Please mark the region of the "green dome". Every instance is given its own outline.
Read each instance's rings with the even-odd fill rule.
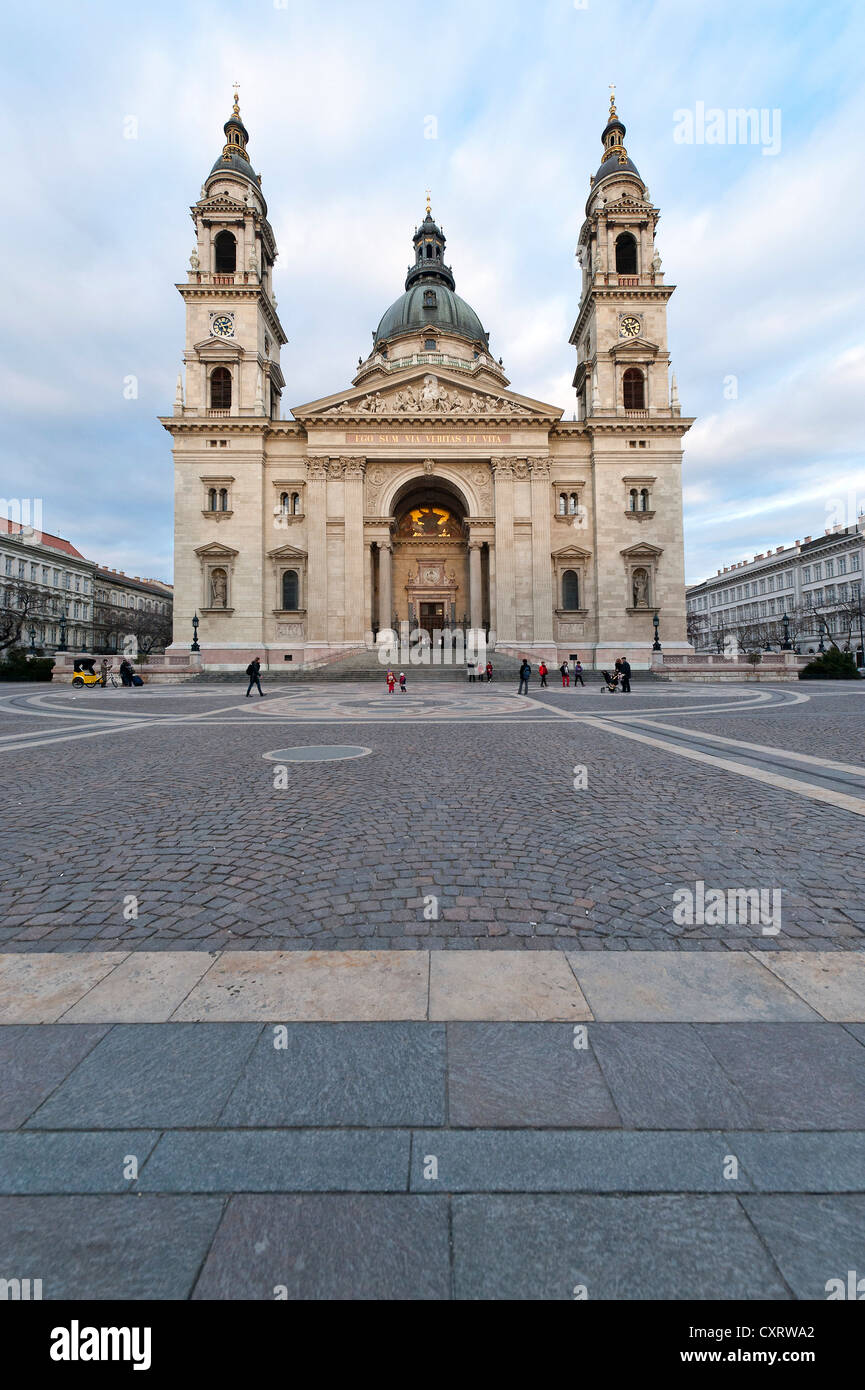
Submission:
[[[398,334],[409,331],[444,331],[460,335],[472,341],[487,343],[488,337],[475,311],[445,284],[431,278],[416,281],[384,314],[375,333],[375,345]]]

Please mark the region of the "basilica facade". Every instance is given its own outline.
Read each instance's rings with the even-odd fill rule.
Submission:
[[[475,633],[482,631],[499,650],[555,662],[578,652],[585,665],[604,665],[623,654],[637,667],[649,664],[656,629],[667,653],[686,646],[681,477],[682,439],[693,421],[682,417],[667,347],[667,304],[671,295],[654,241],[659,213],[624,145],[625,130],[612,102],[599,169],[592,179],[577,251],[583,287],[570,344],[576,349],[575,400],[566,409],[515,392],[476,312],[459,295],[431,207],[415,232],[404,292],[386,311],[353,378],[317,401],[287,407],[279,353],[286,340],[271,282],[277,246],[236,98],[223,147],[191,211],[196,237],[186,281],[177,287],[186,304],[186,348],[173,413],[161,421],[173,437],[175,466],[175,655],[190,651],[195,616],[204,666],[241,670],[255,654],[271,668],[330,660],[381,641],[389,630]]]

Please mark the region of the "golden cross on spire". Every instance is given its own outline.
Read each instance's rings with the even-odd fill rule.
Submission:
[[[427,187],[426,194],[426,211],[427,217],[431,217],[431,190]]]
[[[617,115],[615,103],[615,84],[609,84],[611,94],[610,101],[610,119],[614,118]]]
[[[239,108],[239,83],[236,82],[233,84],[234,94],[233,115],[238,116],[240,115]]]

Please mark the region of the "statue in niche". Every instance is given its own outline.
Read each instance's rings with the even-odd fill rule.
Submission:
[[[634,571],[633,578],[633,599],[635,608],[645,607],[649,607],[649,579],[647,571],[643,568],[639,568]]]
[[[227,572],[220,567],[211,571],[210,588],[211,607],[215,609],[225,609],[227,605]]]

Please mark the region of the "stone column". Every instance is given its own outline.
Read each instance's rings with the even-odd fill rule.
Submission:
[[[368,630],[372,631],[376,621],[375,588],[376,566],[376,559],[375,552],[371,544],[366,545],[367,555],[366,563],[367,567],[368,599],[366,610],[366,621],[368,625]]]
[[[477,541],[470,541],[468,546],[469,554],[470,606],[470,624],[472,629],[477,630],[481,628],[483,620],[482,565],[482,543]]]
[[[307,535],[308,541],[307,590],[307,641],[326,645],[328,638],[327,605],[327,482],[329,459],[309,459],[307,488],[308,504]]]
[[[504,458],[492,458],[491,463],[495,478],[496,576],[496,613],[495,617],[497,640],[504,642],[516,642],[514,527],[514,495],[513,460]]]
[[[364,458],[346,458],[341,461],[344,469],[345,546],[344,573],[345,593],[344,597],[345,623],[344,637],[347,642],[361,643],[365,640],[364,565],[364,481],[366,462]]]
[[[535,643],[553,641],[553,606],[551,556],[551,535],[550,466],[548,458],[530,458],[528,462],[531,473],[533,580],[533,639]]]
[[[393,611],[392,592],[392,571],[393,549],[392,544],[389,540],[379,544],[379,629],[390,629]]]

